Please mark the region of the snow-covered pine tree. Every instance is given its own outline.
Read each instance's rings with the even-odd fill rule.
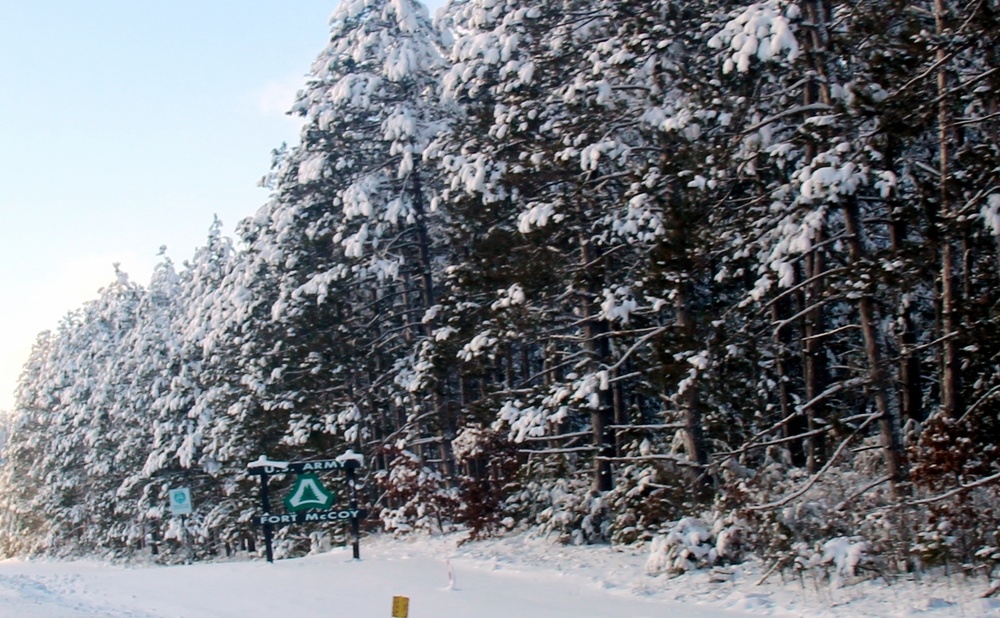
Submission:
[[[688,228],[691,211],[677,189],[695,136],[685,134],[690,108],[665,123],[672,134],[650,120],[687,103],[674,82],[684,60],[684,9],[666,2],[650,7],[632,3],[566,2],[554,4],[472,2],[452,3],[448,16],[457,33],[452,70],[445,79],[447,95],[466,104],[468,118],[435,149],[450,179],[439,199],[452,205],[457,244],[470,247],[467,259],[453,270],[450,283],[468,325],[460,354],[478,395],[475,405],[493,409],[514,440],[545,454],[573,460],[584,454],[593,463],[592,488],[603,492],[613,487],[612,467],[625,443],[609,427],[626,431],[633,422],[668,430],[661,398],[677,396],[688,457],[662,452],[653,456],[693,469],[694,487],[705,483],[708,458],[694,382],[687,369],[699,370],[701,343],[693,341],[691,268],[699,235]],[[668,387],[660,378],[657,354],[681,373]],[[593,446],[578,446],[583,435],[591,435]]]
[[[435,217],[427,198],[434,181],[422,161],[423,148],[447,120],[437,99],[437,76],[443,65],[439,38],[423,6],[411,0],[351,0],[342,2],[332,16],[330,42],[317,59],[293,111],[304,118],[300,144],[279,153],[267,182],[274,192],[270,202],[243,224],[245,305],[254,309],[240,312],[254,320],[242,345],[244,383],[252,386],[254,401],[272,429],[254,428],[261,449],[304,456],[328,456],[350,447],[378,458],[383,442],[412,445],[423,458],[448,464],[448,432],[454,432],[443,392],[424,349],[432,330],[436,269],[440,268]]]
[[[924,336],[905,351],[919,371],[916,384],[923,406],[923,414],[914,419],[912,437],[920,443],[914,451],[914,479],[933,515],[922,533],[932,536],[936,521],[947,520],[962,530],[956,548],[943,548],[944,555],[963,560],[972,559],[970,548],[989,545],[993,517],[978,506],[996,497],[996,489],[989,481],[998,473],[994,460],[1000,434],[990,410],[996,410],[997,296],[993,278],[996,236],[991,215],[998,185],[996,131],[997,7],[989,3],[927,2],[899,11],[895,19],[905,36],[894,50],[897,64],[881,63],[891,114],[885,116],[906,139],[894,139],[890,156],[895,161],[893,193],[902,204],[916,204],[916,213],[907,219],[905,242],[920,254],[916,275],[924,295],[908,294],[916,329]],[[973,491],[951,492],[956,484],[984,487]]]
[[[135,323],[124,338],[117,354],[120,365],[115,369],[123,383],[111,405],[111,418],[114,426],[124,429],[115,439],[116,452],[112,465],[118,484],[112,500],[117,520],[104,532],[123,548],[142,547],[148,532],[147,520],[149,505],[142,498],[146,493],[144,465],[155,441],[154,419],[157,413],[157,401],[170,390],[173,377],[178,371],[180,349],[176,326],[179,309],[178,278],[172,260],[165,256],[165,246],[161,251],[161,260],[155,267],[148,285],[143,291],[135,307]]]
[[[351,294],[355,321],[348,326],[377,350],[379,367],[365,375],[355,375],[352,407],[367,408],[369,418],[374,418],[375,408],[398,407],[401,414],[432,417],[405,429],[392,423],[378,430],[384,435],[402,429],[416,440],[442,440],[444,433],[454,431],[443,404],[441,389],[422,350],[433,328],[433,307],[436,301],[435,271],[441,267],[437,241],[444,212],[431,213],[428,198],[436,180],[422,160],[425,147],[448,120],[449,112],[438,102],[438,79],[444,66],[439,35],[421,4],[411,1],[346,2],[332,19],[331,43],[315,63],[313,76],[297,107],[306,120],[302,154],[326,159],[324,190],[331,193],[327,209],[336,219],[318,234],[317,241],[334,243],[336,264],[347,270],[342,277]],[[325,266],[305,274],[303,297],[322,302],[322,292],[310,289],[335,275]],[[430,459],[450,460],[446,442],[439,442]],[[392,380],[379,387],[380,373]],[[382,390],[381,401],[373,400],[374,390]]]
[[[46,416],[52,401],[51,394],[44,392],[42,386],[49,377],[48,372],[57,340],[55,332],[45,331],[37,336],[30,354],[23,367],[16,395],[16,406],[7,418],[8,425],[3,453],[0,457],[0,479],[3,489],[0,505],[0,553],[5,556],[22,554],[35,548],[47,522],[42,514],[33,510],[39,491],[30,472],[32,464],[43,457],[45,449],[52,443],[41,439],[46,429]]]
[[[865,66],[847,51],[858,34],[849,8],[837,9],[840,26],[834,30],[832,7],[824,2],[798,4],[767,1],[736,10],[709,43],[723,53],[723,72],[750,79],[756,86],[750,116],[740,130],[739,174],[758,218],[746,220],[746,227],[759,230],[756,245],[758,279],[749,297],[764,300],[771,311],[776,345],[785,346],[792,340],[786,331],[793,328],[804,356],[801,370],[790,376],[781,349],[775,354],[775,378],[781,397],[780,424],[786,428],[785,444],[792,438],[806,439],[802,451],[814,473],[825,456],[816,440],[836,417],[833,397],[864,384],[874,410],[862,427],[878,419],[889,480],[904,485],[907,477],[899,408],[887,372],[885,335],[880,330],[874,299],[883,280],[881,254],[886,247],[884,231],[867,226],[883,202],[869,198],[869,174],[879,175],[882,155],[862,140],[875,126],[854,103],[866,95]],[[829,375],[818,356],[852,355],[864,360],[859,367]],[[794,392],[800,374],[805,391]],[[794,408],[788,404],[791,396],[800,402]],[[843,454],[843,441],[835,451]]]
[[[23,534],[16,544],[21,551],[66,554],[88,549],[117,550],[128,544],[127,523],[134,515],[129,504],[118,501],[117,492],[126,473],[115,466],[121,444],[131,443],[135,433],[144,431],[140,413],[131,407],[134,393],[129,393],[131,349],[127,344],[136,326],[136,313],[144,291],[119,270],[116,279],[80,310],[65,317],[56,333],[40,339],[18,386],[14,428],[6,465],[19,497],[12,534]]]
[[[239,383],[232,351],[229,347],[214,345],[214,338],[225,336],[224,324],[217,321],[218,296],[228,290],[223,284],[232,267],[235,255],[231,240],[222,235],[222,223],[217,218],[210,228],[206,244],[198,248],[176,276],[164,353],[169,353],[166,370],[151,383],[153,399],[150,405],[150,442],[144,452],[145,460],[133,470],[134,480],[141,488],[138,510],[145,534],[155,543],[178,531],[166,513],[167,489],[185,485],[193,490],[195,514],[187,520],[191,537],[236,545],[245,532],[235,522],[238,518],[230,493],[237,493],[230,479],[241,472],[242,461],[234,462],[225,473],[220,462],[229,460],[218,453],[218,444],[225,436],[227,424],[218,420],[224,417]],[[200,546],[197,551],[220,551],[219,547]],[[155,274],[149,292],[154,293],[157,278]]]
[[[528,445],[544,437],[557,459],[584,453],[593,466],[590,485],[603,492],[612,486],[610,462],[598,456],[614,455],[606,428],[613,419],[609,390],[598,388],[597,372],[607,363],[606,341],[598,338],[608,327],[596,308],[604,266],[592,241],[593,204],[602,196],[582,196],[585,175],[577,152],[559,156],[575,137],[561,132],[572,112],[556,91],[581,70],[582,53],[594,24],[585,18],[578,33],[569,24],[586,3],[558,3],[545,7],[523,2],[470,2],[450,4],[447,15],[458,36],[452,51],[453,68],[445,78],[445,95],[466,106],[466,120],[431,149],[448,177],[438,201],[449,205],[456,222],[452,243],[468,248],[465,258],[450,272],[449,288],[452,301],[446,309],[448,322],[465,341],[457,355],[463,360],[465,404],[487,413],[477,421],[489,423],[499,416],[510,429],[512,440]],[[586,435],[592,435],[593,447],[577,445]]]

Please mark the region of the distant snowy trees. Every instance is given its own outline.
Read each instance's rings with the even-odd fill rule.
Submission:
[[[181,534],[163,508],[168,486],[192,485],[197,508],[188,530],[204,553],[247,544],[255,495],[244,465],[264,453],[274,459],[328,458],[351,448],[367,457],[366,496],[385,528],[398,531],[463,525],[478,535],[526,525],[576,542],[658,540],[662,569],[690,564],[674,533],[699,529],[698,560],[724,560],[755,550],[788,567],[811,546],[836,538],[863,536],[870,549],[912,564],[954,558],[969,561],[996,544],[1000,392],[1000,174],[997,40],[1000,12],[995,3],[783,1],[453,0],[433,22],[413,0],[345,0],[331,17],[331,35],[292,111],[304,118],[300,144],[275,151],[268,202],[240,224],[235,243],[213,225],[206,245],[178,269],[165,258],[145,289],[121,277],[37,344],[22,377],[0,480],[0,548],[13,552],[134,551],[140,544]],[[300,551],[310,542],[307,532],[283,529],[283,551]]]

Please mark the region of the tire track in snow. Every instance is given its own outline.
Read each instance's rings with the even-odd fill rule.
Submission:
[[[86,595],[86,587],[76,578],[71,577],[49,576],[33,577],[25,575],[0,575],[0,618],[77,618],[98,616],[108,618],[150,618],[148,614],[143,614],[106,607],[94,606],[83,599]]]

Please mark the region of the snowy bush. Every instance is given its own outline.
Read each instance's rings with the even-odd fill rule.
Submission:
[[[823,552],[820,563],[832,566],[832,574],[831,581],[835,586],[842,585],[845,579],[856,575],[856,571],[861,564],[868,559],[867,553],[869,546],[863,539],[839,537],[830,540],[823,544]]]
[[[741,521],[728,517],[713,517],[714,521],[711,525],[700,518],[686,517],[674,523],[653,539],[650,549],[650,555],[646,563],[646,571],[651,575],[666,574],[678,574],[697,569],[710,567],[723,560],[737,560],[740,556],[740,539],[742,535],[743,525]]]
[[[615,486],[605,497],[612,516],[609,528],[611,542],[623,544],[652,540],[664,523],[674,521],[683,516],[683,506],[688,485],[676,465],[668,460],[651,465],[646,463],[626,465],[619,469]],[[654,446],[645,437],[640,443],[626,445],[626,453],[636,455],[651,451]],[[659,445],[666,451],[670,445]]]
[[[504,512],[504,502],[513,488],[512,482],[519,468],[515,446],[500,432],[474,425],[461,431],[452,442],[452,448],[457,464],[461,470],[459,474],[459,488],[460,501],[457,521],[468,528],[470,540],[484,538],[508,527],[504,523],[507,519]]]
[[[553,474],[560,466],[551,462],[533,464],[523,467],[521,474],[526,480],[519,490],[513,493],[505,505],[505,512],[518,520],[530,522],[534,527],[533,534],[545,537],[555,534],[560,542],[576,545],[604,542],[608,539],[609,514],[604,498],[592,490],[592,478],[586,473],[578,473],[561,478],[546,478]]]
[[[379,472],[375,478],[384,492],[382,499],[384,507],[378,515],[386,531],[400,533],[421,530],[432,532],[446,532],[454,529],[453,515],[458,509],[458,498],[456,490],[448,487],[445,479],[439,472],[424,465],[414,453],[405,450],[389,449],[386,457],[391,459],[389,470]]]
[[[674,574],[684,572],[714,564],[718,554],[711,540],[711,536],[703,522],[695,518],[685,517],[678,522],[664,535],[658,536],[653,540],[650,551],[650,556],[646,564],[646,571],[652,575],[666,572]]]
[[[859,537],[838,537],[811,544],[803,542],[794,543],[791,552],[791,570],[801,578],[810,577],[815,581],[828,581],[833,587],[841,587],[857,576],[860,567],[874,565],[872,557],[869,553],[870,546],[867,541]]]

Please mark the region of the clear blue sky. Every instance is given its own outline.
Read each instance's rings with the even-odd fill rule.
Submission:
[[[267,171],[271,149],[296,139],[298,123],[284,115],[313,60],[326,44],[329,18],[338,0],[0,0],[0,256],[0,410],[12,408],[16,379],[37,332],[56,326],[61,316],[93,296],[113,275],[114,262],[144,284],[162,244],[180,265],[205,238],[214,213],[230,232],[238,220],[252,213],[268,196],[255,183]]]

